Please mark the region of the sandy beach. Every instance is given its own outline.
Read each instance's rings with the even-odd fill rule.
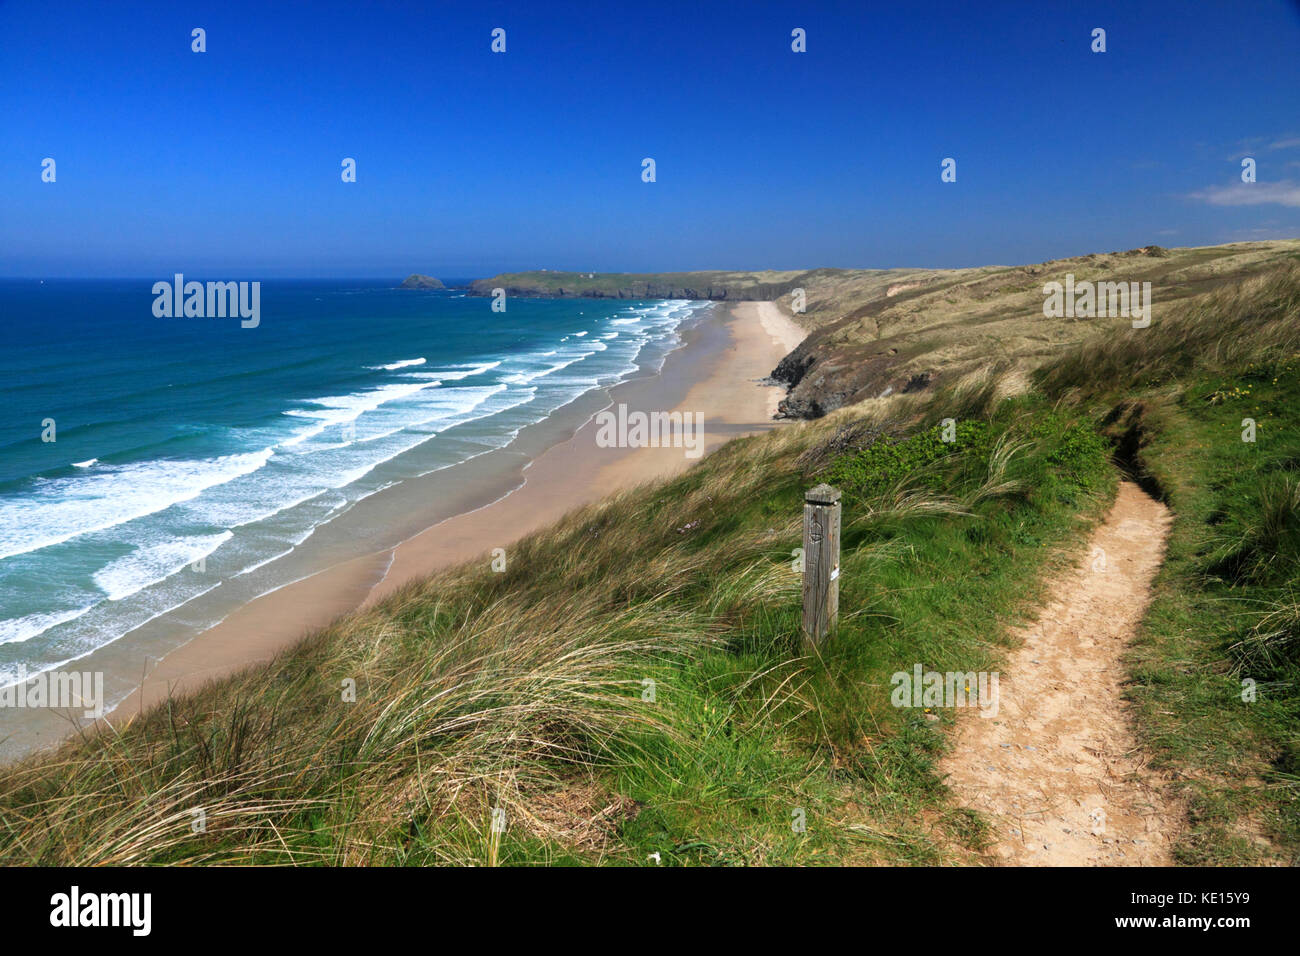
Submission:
[[[552,522],[569,511],[615,491],[680,472],[694,463],[682,447],[619,448],[598,446],[596,422],[590,416],[574,432],[520,465],[517,476],[497,489],[494,498],[433,521],[392,548],[358,555],[252,601],[152,665],[135,691],[115,708],[110,719],[126,719],[171,696],[269,658],[343,614],[378,602],[405,583],[452,564],[483,557]],[[702,415],[706,454],[731,438],[779,426],[772,418],[784,389],[759,383],[806,333],[771,302],[745,302],[719,306],[684,337],[684,345],[669,355],[659,374],[625,381],[609,390],[610,404],[646,412],[679,411]]]

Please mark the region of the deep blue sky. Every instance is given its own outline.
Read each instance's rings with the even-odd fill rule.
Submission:
[[[1300,14],[1294,1],[1144,2],[711,3],[707,2],[493,3],[57,3],[0,0],[0,275],[23,276],[399,276],[415,270],[459,278],[527,268],[647,271],[711,268],[954,266],[1021,262],[1156,243],[1173,246],[1300,235]],[[1257,158],[1259,183],[1240,186],[1243,155]],[[958,183],[940,183],[940,160],[958,159]],[[490,53],[490,30],[507,29],[508,53]],[[790,52],[790,31],[807,29],[808,53]],[[1090,52],[1090,31],[1106,28],[1108,53]],[[358,183],[341,183],[340,161],[357,159]],[[190,30],[207,30],[207,53],[191,53]],[[641,159],[656,159],[658,182],[641,183]],[[57,183],[41,183],[41,160],[57,161]]]

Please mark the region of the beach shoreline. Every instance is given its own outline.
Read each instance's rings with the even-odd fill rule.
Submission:
[[[390,548],[352,557],[252,600],[161,658],[139,681],[135,690],[107,714],[111,722],[127,720],[170,697],[271,659],[344,614],[375,605],[407,583],[454,564],[490,555],[494,548],[505,549],[524,536],[550,524],[568,512],[620,490],[678,473],[694,462],[681,447],[608,448],[596,443],[595,409],[574,431],[520,464],[516,476],[490,489],[491,499],[438,518]],[[629,379],[608,389],[608,406],[625,405],[629,410],[694,412],[703,418],[705,455],[734,437],[783,426],[772,419],[785,389],[765,382],[768,373],[807,334],[771,302],[744,302],[720,305],[683,335],[683,344],[668,355],[659,373]]]

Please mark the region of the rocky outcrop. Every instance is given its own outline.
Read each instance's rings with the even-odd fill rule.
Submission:
[[[810,334],[795,350],[784,357],[770,375],[770,381],[787,386],[787,396],[780,401],[776,417],[807,419],[820,417],[847,405],[897,391],[912,392],[930,387],[936,377],[932,371],[905,370],[903,366],[913,357],[884,342],[861,345],[842,342],[839,325]]]
[[[410,274],[401,284],[401,288],[410,289],[444,289],[446,285],[438,279],[430,276],[419,274]]]
[[[802,343],[784,357],[772,372],[770,378],[777,383],[786,385],[789,389],[798,385],[810,368],[816,363],[818,356],[815,348],[809,346],[809,340],[805,339]]]
[[[813,335],[785,357],[772,372],[771,379],[788,386],[787,396],[778,405],[777,418],[818,418],[847,405],[897,392],[912,392],[930,387],[937,376],[930,371],[915,372],[902,368],[912,356],[901,354],[899,349],[882,345],[849,347],[826,341],[827,337]]]

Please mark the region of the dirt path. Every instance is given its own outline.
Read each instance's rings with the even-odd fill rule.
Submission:
[[[1129,482],[1123,482],[1112,510],[1092,538],[1080,566],[1059,576],[1038,622],[1023,629],[1024,644],[1011,653],[1000,678],[998,716],[961,719],[953,749],[942,765],[959,804],[984,812],[996,830],[991,856],[1004,865],[1169,865],[1169,840],[1182,816],[1163,796],[1136,745],[1121,694],[1125,672],[1121,659],[1149,602],[1151,582],[1163,559],[1171,518],[1167,508]]]

